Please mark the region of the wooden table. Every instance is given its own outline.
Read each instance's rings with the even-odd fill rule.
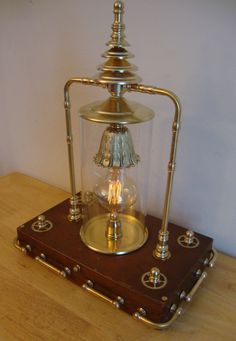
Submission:
[[[156,331],[133,319],[128,315],[90,295],[72,283],[55,275],[18,251],[13,246],[13,240],[16,235],[16,227],[68,197],[68,193],[29,177],[18,173],[14,173],[0,178],[0,317],[0,341],[21,340],[27,341],[34,340],[72,340],[119,341],[186,340],[236,340],[236,260],[220,253],[214,269],[209,269],[209,275],[189,306],[185,306],[185,312],[175,323],[172,327],[164,331]]]

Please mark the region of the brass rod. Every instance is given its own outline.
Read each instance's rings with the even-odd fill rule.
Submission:
[[[76,192],[75,168],[74,163],[73,139],[72,131],[71,116],[71,107],[69,91],[72,84],[77,83],[87,85],[100,86],[104,87],[104,85],[99,82],[92,79],[86,78],[72,78],[65,83],[64,90],[64,104],[66,120],[67,144],[68,148],[69,170],[70,178],[71,194],[72,196],[70,200],[70,208],[68,218],[71,221],[78,221],[81,217],[80,210],[78,206],[79,201]]]
[[[106,296],[100,292],[94,289],[93,286],[93,282],[89,280],[84,284],[83,283],[82,288],[103,300],[111,304],[117,308],[119,309],[120,307],[124,302],[123,298],[119,296],[114,300]]]
[[[165,198],[162,219],[162,225],[159,234],[158,239],[158,243],[153,253],[154,257],[160,259],[165,260],[170,257],[170,252],[168,246],[168,240],[169,236],[168,225],[169,211],[173,181],[173,177],[176,163],[175,163],[177,147],[179,127],[180,127],[181,107],[180,101],[176,95],[172,92],[165,89],[139,84],[129,86],[129,91],[142,92],[140,93],[155,94],[165,96],[171,99],[174,104],[175,108],[175,113],[172,128],[172,137],[170,153],[170,157],[168,165],[168,173],[167,178]]]
[[[154,322],[145,317],[146,314],[145,309],[144,311],[141,307],[137,312],[136,311],[133,315],[134,318],[143,322],[151,327],[153,327],[158,330],[163,330],[167,328],[171,325],[173,324],[173,323],[177,318],[177,317],[181,315],[183,311],[182,307],[178,308],[172,317],[167,322],[159,323]]]
[[[203,281],[207,276],[207,272],[203,272],[191,290],[185,298],[185,299],[187,302],[191,302],[193,297]]]
[[[41,256],[36,256],[35,259],[36,261],[45,267],[49,269],[58,275],[59,275],[65,278],[67,276],[66,271],[62,270],[59,269],[50,264],[45,260],[40,257]]]

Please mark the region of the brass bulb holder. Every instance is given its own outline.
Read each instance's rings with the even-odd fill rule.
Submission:
[[[134,166],[138,163],[140,159],[139,155],[135,153],[133,145],[132,138],[130,132],[128,128],[122,125],[111,125],[106,128],[104,132],[101,140],[99,149],[98,153],[94,156],[94,160],[95,164],[104,168],[128,168]]]

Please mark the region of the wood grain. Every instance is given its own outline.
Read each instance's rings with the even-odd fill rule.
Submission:
[[[34,179],[18,173],[14,173],[4,177],[0,178],[0,269],[0,340],[82,340],[109,340],[114,341],[143,340],[195,340],[236,340],[236,260],[223,254],[219,255],[215,269],[209,270],[209,276],[189,306],[185,305],[185,312],[169,330],[158,332],[134,320],[129,316],[83,291],[72,283],[57,276],[22,254],[14,248],[12,243],[16,233],[16,227],[68,197],[68,193]]]

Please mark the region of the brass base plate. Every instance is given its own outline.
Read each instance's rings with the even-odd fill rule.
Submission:
[[[121,238],[116,240],[108,240],[106,237],[106,230],[107,222],[109,218],[109,214],[103,214],[90,219],[87,223],[81,227],[80,234],[82,240],[86,246],[95,251],[105,254],[109,254],[120,255],[129,253],[138,249],[147,241],[148,235],[148,231],[146,227],[136,218],[132,216],[124,214],[119,214],[119,220],[121,221],[122,229],[123,234]]]

